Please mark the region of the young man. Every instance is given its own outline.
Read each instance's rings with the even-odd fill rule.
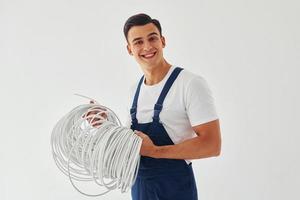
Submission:
[[[127,49],[129,54],[133,56],[143,71],[144,75],[134,87],[132,94],[132,106],[130,110],[131,118],[131,127],[143,140],[140,154],[142,155],[137,179],[131,190],[132,200],[197,200],[197,190],[192,167],[190,160],[210,157],[219,155],[221,147],[221,138],[218,118],[211,93],[204,79],[190,72],[174,66],[167,62],[163,55],[163,49],[166,45],[165,39],[162,35],[161,25],[158,20],[153,19],[145,14],[137,14],[129,18],[124,25],[124,34],[127,41]]]

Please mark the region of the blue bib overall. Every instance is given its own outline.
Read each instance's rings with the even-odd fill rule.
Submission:
[[[197,191],[192,166],[187,164],[185,160],[173,159],[159,159],[143,156],[141,156],[140,165],[137,178],[131,190],[132,200],[197,200]],[[131,129],[141,131],[149,136],[153,143],[158,146],[167,145],[174,145],[167,132],[160,122],[159,115],[163,107],[163,103],[166,96],[173,83],[183,68],[175,68],[165,84],[154,108],[153,122],[147,123],[139,123],[136,117],[137,109],[137,103],[141,85],[143,82],[143,77],[140,79],[134,98],[131,110],[130,110],[132,122]]]

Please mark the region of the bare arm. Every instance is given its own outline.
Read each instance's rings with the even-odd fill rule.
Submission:
[[[136,133],[143,138],[143,142],[141,150],[141,155],[157,158],[182,159],[197,159],[211,157],[220,155],[221,149],[221,135],[220,131],[219,120],[215,120],[210,122],[193,127],[193,128],[197,135],[197,137],[187,140],[181,143],[175,145],[155,146],[149,137],[141,132]]]

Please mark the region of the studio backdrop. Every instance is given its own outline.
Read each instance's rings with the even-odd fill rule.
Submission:
[[[128,54],[122,28],[127,18],[133,14],[144,13],[160,20],[166,41],[164,56],[171,64],[182,67],[205,78],[213,94],[221,126],[222,140],[222,151],[220,156],[206,159],[194,160],[193,164],[199,199],[204,200],[268,200],[299,199],[300,174],[299,145],[300,137],[298,125],[300,118],[299,70],[300,62],[300,33],[299,18],[300,2],[291,0],[283,1],[260,0],[248,1],[244,0],[212,1],[205,0],[195,1],[159,0],[145,1],[136,0],[116,1],[94,1],[66,0],[40,1],[36,0],[20,1],[0,0],[0,87],[1,95],[0,183],[0,200],[31,200],[88,199],[73,188],[67,177],[58,170],[52,157],[50,142],[51,132],[58,120],[77,105],[88,103],[87,99],[72,95],[78,93],[91,97],[115,111],[124,125],[127,120],[130,88],[142,76],[142,72],[132,56]],[[122,194],[119,189],[96,199],[110,200],[115,199],[130,200],[130,192]],[[82,185],[82,189],[97,193],[100,188]]]

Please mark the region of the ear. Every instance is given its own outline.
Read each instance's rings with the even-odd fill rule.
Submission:
[[[161,36],[161,39],[163,47],[163,49],[166,45],[165,37],[163,36]]]
[[[133,54],[129,45],[128,43],[127,45],[127,50],[129,54],[129,55],[133,55]]]

